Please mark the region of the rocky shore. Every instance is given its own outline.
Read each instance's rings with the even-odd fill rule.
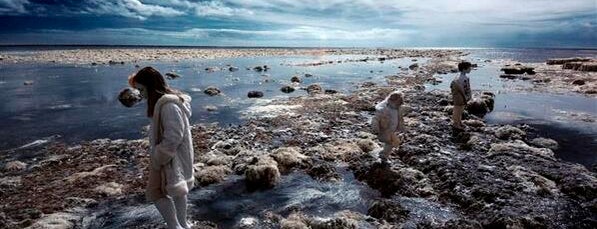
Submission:
[[[439,55],[444,56],[456,53],[462,53],[461,51],[451,50],[381,49],[300,49],[274,48],[240,48],[232,49],[216,48],[212,49],[190,48],[108,48],[104,49],[85,49],[30,51],[26,52],[0,52],[0,63],[47,63],[70,64],[86,64],[94,66],[99,65],[119,65],[151,61],[179,61],[195,59],[213,59],[258,56],[320,55],[372,55],[364,59],[352,60],[353,61],[378,61],[389,60],[404,57],[419,57]],[[320,65],[324,63],[317,63],[314,65]]]
[[[464,228],[597,228],[597,174],[583,166],[557,159],[552,151],[558,142],[538,136],[530,126],[488,125],[481,117],[493,109],[492,93],[474,91],[475,102],[468,105],[464,118],[466,132],[454,131],[450,126],[451,103],[449,93],[442,91],[425,92],[423,84],[434,80],[434,74],[453,70],[462,52],[429,52],[420,55],[431,59],[425,64],[417,65],[415,70],[387,77],[387,86],[363,81],[353,93],[324,93],[326,88],[312,91],[309,95],[271,101],[253,108],[244,125],[227,127],[205,124],[195,125],[192,130],[195,150],[197,191],[206,186],[219,184],[232,176],[240,176],[252,193],[274,188],[292,171],[304,172],[319,182],[339,183],[338,165],[346,165],[356,178],[379,192],[380,198],[371,202],[365,212],[342,210],[325,217],[301,211],[283,214],[272,211],[257,212],[258,218],[246,218],[237,223],[238,228]],[[0,176],[0,228],[28,227],[43,228],[51,225],[63,228],[84,227],[90,225],[86,216],[97,210],[98,206],[108,203],[141,203],[148,161],[147,140],[115,140],[101,139],[73,146],[57,143],[28,147],[0,153],[2,169]],[[377,103],[393,90],[404,91],[406,104],[406,136],[404,144],[392,153],[390,167],[381,166],[376,159],[381,144],[369,130],[369,120]],[[438,208],[450,209],[450,219],[423,218],[413,221],[416,211],[408,207],[400,198],[416,198]],[[195,228],[213,228],[218,226],[209,219],[198,219],[191,210],[190,218],[197,223]],[[535,67],[537,80],[547,74],[554,82],[560,82],[547,70],[552,66],[544,65]],[[137,228],[155,228],[156,224],[139,224]],[[593,74],[584,77],[595,79]],[[586,84],[594,86],[594,80]]]
[[[533,86],[532,90],[535,91],[555,93],[563,93],[574,92],[586,95],[592,97],[597,97],[597,68],[593,67],[597,65],[597,60],[589,58],[566,58],[564,59],[551,59],[543,63],[533,63],[535,64],[526,63],[506,62],[501,70],[505,73],[499,77],[511,80],[521,80],[531,82]]]

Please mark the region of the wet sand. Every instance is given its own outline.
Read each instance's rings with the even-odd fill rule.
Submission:
[[[377,193],[363,200],[367,206],[363,208],[344,208],[322,215],[301,202],[288,209],[279,209],[285,202],[275,203],[259,211],[251,212],[234,223],[218,221],[225,215],[205,217],[200,202],[191,203],[190,218],[198,224],[197,228],[209,228],[219,225],[234,225],[245,228],[271,227],[294,228],[372,228],[400,226],[435,228],[479,228],[483,227],[512,228],[548,228],[569,227],[590,228],[595,226],[595,199],[597,195],[597,178],[594,172],[581,165],[561,160],[555,156],[552,142],[542,138],[533,128],[523,124],[511,126],[485,123],[481,117],[465,115],[466,132],[454,132],[449,126],[450,100],[448,91],[425,91],[425,84],[435,79],[436,72],[451,71],[463,53],[456,51],[430,51],[419,55],[432,59],[416,68],[387,78],[387,85],[364,82],[352,93],[326,93],[322,90],[298,97],[274,100],[264,104],[256,104],[245,122],[237,126],[224,127],[216,125],[198,124],[192,129],[195,151],[198,187],[190,194],[196,196],[206,195],[201,191],[216,188],[234,179],[244,185],[247,170],[255,169],[258,163],[275,168],[282,176],[272,189],[281,188],[297,172],[307,174],[315,182],[338,184],[348,179],[340,168],[346,166],[351,174]],[[4,167],[1,183],[3,204],[0,225],[20,226],[56,224],[79,227],[104,226],[110,228],[111,211],[124,220],[117,225],[142,228],[152,228],[161,225],[156,221],[145,223],[134,215],[123,216],[120,212],[148,209],[142,195],[148,161],[146,140],[112,140],[103,139],[74,145],[54,143],[36,145],[0,154]],[[383,167],[375,160],[381,144],[369,131],[368,122],[375,104],[396,88],[405,92],[408,109],[405,120],[407,128],[405,143],[393,152],[391,166]],[[432,218],[419,217],[421,209],[435,209]],[[264,190],[243,190],[238,195],[250,195]],[[481,98],[484,91],[474,91],[475,98]],[[156,212],[148,212],[148,217],[157,218]]]

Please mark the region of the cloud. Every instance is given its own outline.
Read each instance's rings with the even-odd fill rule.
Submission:
[[[423,2],[416,0],[300,0],[172,0],[168,1],[158,0],[72,0],[56,1],[51,4],[41,0],[17,1],[0,0],[0,15],[3,9],[19,9],[32,15],[36,8],[45,7],[47,12],[64,17],[81,17],[80,15],[102,15],[102,24],[90,23],[107,33],[118,33],[109,29],[131,27],[152,31],[145,36],[164,36],[184,43],[203,42],[252,42],[251,44],[270,44],[266,40],[313,44],[332,43],[372,45],[483,46],[518,44],[520,39],[526,39],[527,44],[551,44],[572,44],[593,47],[597,45],[596,19],[597,15],[595,0],[572,0],[566,1],[532,0],[521,1],[515,0],[427,0]],[[53,17],[35,12],[36,16]],[[133,30],[140,34],[144,31]]]
[[[28,0],[0,0],[0,15],[16,15],[28,13],[25,7],[25,5],[30,4]]]
[[[184,15],[185,13],[170,7],[166,7],[158,5],[145,4],[138,0],[118,0],[110,2],[111,1],[95,0],[88,0],[87,4],[83,12],[87,13],[103,15],[103,14],[120,16],[141,19],[139,20],[144,20],[151,16],[161,16],[165,17],[178,16]]]

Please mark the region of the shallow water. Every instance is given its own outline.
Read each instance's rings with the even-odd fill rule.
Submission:
[[[481,63],[478,68],[474,70],[469,74],[472,89],[480,91],[490,91],[496,94],[494,110],[484,117],[487,123],[494,124],[527,124],[536,129],[537,134],[544,137],[552,138],[560,143],[560,148],[555,151],[557,157],[590,167],[597,162],[597,125],[597,99],[578,94],[553,94],[534,92],[523,92],[533,86],[530,82],[518,80],[508,80],[499,78],[501,65],[494,63]],[[453,73],[444,75],[435,75],[443,81],[436,85],[426,84],[426,90],[449,90],[449,83],[460,73]]]
[[[0,137],[5,140],[0,143],[0,149],[14,148],[47,136],[61,135],[64,142],[75,142],[100,138],[119,138],[134,139],[142,137],[141,128],[150,122],[145,116],[145,104],[139,104],[132,108],[126,108],[119,103],[116,97],[118,92],[127,85],[127,77],[138,70],[133,63],[122,65],[97,65],[21,64],[0,64],[0,88],[4,93],[0,100],[0,124],[3,128]],[[155,66],[163,73],[174,71],[184,77],[167,81],[170,85],[191,95],[193,99],[192,106],[193,111],[192,122],[218,122],[222,125],[235,124],[242,122],[240,111],[260,99],[247,99],[246,94],[252,90],[264,91],[264,99],[281,97],[305,95],[306,91],[298,90],[290,94],[285,94],[278,89],[289,82],[292,75],[300,75],[303,81],[300,85],[305,87],[312,83],[320,83],[322,87],[345,92],[352,90],[357,82],[365,81],[384,82],[384,76],[397,72],[399,66],[406,67],[413,62],[409,58],[399,59],[382,62],[376,61],[333,64],[314,67],[294,66],[294,64],[315,62],[322,60],[344,60],[348,58],[362,58],[363,56],[346,56],[294,56],[272,57],[252,57],[210,60],[193,60],[177,62],[158,62],[136,63],[141,66]],[[204,94],[203,89],[212,85],[222,89],[223,95],[210,97]],[[260,73],[245,68],[259,65],[268,65],[272,69]],[[205,111],[205,105],[215,105],[219,109],[215,112]],[[208,73],[205,68],[216,66],[225,70]],[[239,71],[233,72],[227,71],[227,63],[237,67]],[[34,85],[24,85],[25,80],[32,80]],[[304,77],[305,73],[313,74],[313,77]]]
[[[256,218],[262,225],[264,212],[268,211],[285,216],[294,211],[299,211],[313,216],[328,217],[339,211],[349,210],[366,214],[371,201],[379,196],[378,192],[356,180],[350,171],[343,167],[339,167],[338,171],[343,179],[338,182],[322,182],[314,180],[309,176],[301,172],[295,172],[282,176],[281,182],[273,189],[251,192],[246,189],[244,179],[238,176],[231,176],[222,183],[196,189],[189,194],[189,214],[192,220],[207,220],[217,223],[220,228],[230,228],[236,225],[243,219]],[[85,228],[124,228],[151,223],[159,223],[163,221],[154,206],[141,201],[132,203],[105,203],[97,207],[92,214],[84,219]]]

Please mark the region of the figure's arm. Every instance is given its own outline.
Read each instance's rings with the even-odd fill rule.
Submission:
[[[393,130],[389,129],[388,126],[390,126],[390,122],[389,117],[385,111],[378,116],[379,128],[379,137],[381,141],[387,142],[391,141],[391,135],[393,132]]]
[[[163,165],[167,164],[176,154],[176,150],[183,140],[184,132],[184,125],[182,112],[178,106],[172,103],[164,104],[161,110],[160,116],[163,132],[160,143],[156,145],[154,154],[153,154],[151,159],[153,169],[159,169]]]
[[[464,97],[468,100],[470,100],[472,96],[471,97],[472,93],[471,95],[470,79],[467,79],[466,82],[466,88],[465,86],[466,91],[465,95],[469,95]]]
[[[404,132],[406,130],[404,122],[404,107],[401,107],[398,111],[398,121],[399,123],[397,127],[397,131],[402,132]]]

